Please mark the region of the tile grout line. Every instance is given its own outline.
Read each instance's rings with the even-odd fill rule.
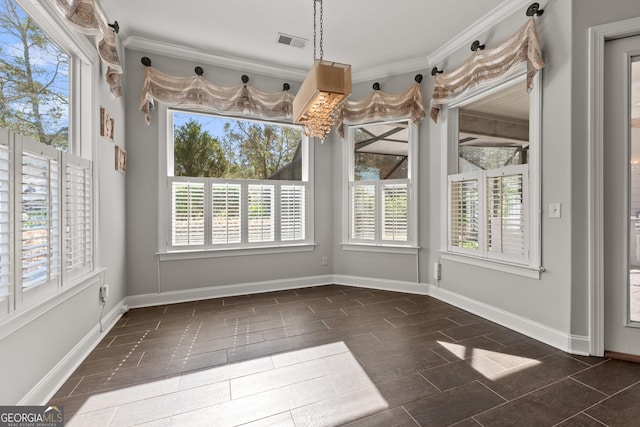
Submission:
[[[415,422],[417,426],[421,426],[421,425],[408,411],[403,404],[402,406],[400,406],[409,417]]]

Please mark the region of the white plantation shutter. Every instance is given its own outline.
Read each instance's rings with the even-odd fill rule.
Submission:
[[[306,240],[306,187],[303,185],[281,185],[280,205],[281,213],[281,241]]]
[[[93,242],[92,175],[91,161],[73,156],[65,153],[65,201],[64,206],[65,228],[65,267],[68,275],[73,276],[91,270],[93,265]]]
[[[13,204],[11,201],[11,164],[10,157],[11,153],[8,143],[8,138],[5,142],[4,137],[8,135],[8,131],[1,134],[3,140],[0,141],[0,315],[11,310],[11,297],[13,293],[12,260],[12,220],[11,222]]]
[[[56,279],[59,273],[60,256],[59,251],[59,193],[59,162],[47,156],[24,151],[22,157],[21,192],[21,247],[22,269],[22,288],[30,288],[51,282]]]
[[[248,184],[248,210],[247,214],[248,222],[248,242],[269,242],[274,241],[275,235],[274,198],[274,185],[256,184]]]
[[[382,184],[382,190],[383,204],[382,208],[383,226],[383,233],[382,240],[408,242],[408,182],[402,183]]]
[[[503,168],[497,170],[487,171],[486,186],[486,194],[487,206],[486,211],[487,221],[486,225],[487,239],[487,256],[494,258],[523,262],[528,262],[527,222],[526,207],[528,185],[527,180],[528,165],[522,165]]]
[[[480,213],[480,193],[482,186],[480,185],[481,173],[470,173],[449,176],[449,189],[448,193],[449,199],[449,250],[465,252],[482,250],[481,246],[480,229],[481,220]]]
[[[351,214],[352,224],[352,239],[357,240],[376,240],[376,184],[361,184],[352,183],[352,210]]]
[[[240,243],[242,238],[241,207],[241,197],[242,193],[240,184],[213,183],[211,192],[212,196],[212,244],[223,244]]]
[[[205,238],[205,187],[203,182],[179,181],[174,181],[172,184],[172,246],[186,246],[203,245]]]

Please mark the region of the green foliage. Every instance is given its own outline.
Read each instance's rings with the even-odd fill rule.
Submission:
[[[224,125],[224,138],[223,143],[227,157],[232,165],[227,178],[258,179],[268,179],[293,161],[302,138],[302,134],[300,129],[287,126],[281,126],[245,121],[230,121]]]
[[[229,163],[225,157],[225,154],[219,142],[215,139],[206,131],[202,130],[201,124],[192,119],[174,131],[174,176],[204,177],[212,177],[217,178],[226,177],[229,170]]]
[[[11,45],[6,44],[0,50],[0,127],[8,128],[17,133],[29,136],[37,141],[63,149],[68,148],[68,80],[69,56],[56,45],[33,20],[20,9],[13,0],[0,0],[0,36],[5,42],[10,41]]]

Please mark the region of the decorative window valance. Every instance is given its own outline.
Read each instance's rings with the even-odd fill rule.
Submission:
[[[496,48],[484,50],[478,50],[459,68],[451,73],[443,74],[435,74],[434,79],[434,87],[431,102],[431,109],[430,116],[436,123],[438,118],[441,106],[451,102],[467,91],[483,83],[498,77],[508,72],[521,63],[526,61],[527,67],[527,88],[532,89],[534,75],[545,66],[540,49],[535,20],[532,16],[513,36]]]
[[[248,115],[255,118],[278,120],[291,119],[292,115],[293,96],[286,91],[275,93],[266,93],[245,84],[232,87],[222,87],[208,81],[200,75],[189,77],[180,77],[172,76],[162,73],[148,65],[145,70],[145,75],[142,92],[140,109],[145,113],[145,121],[150,124],[150,114],[154,109],[156,101],[174,107],[205,109],[220,114],[235,114]]]
[[[106,80],[109,86],[111,92],[116,98],[122,96],[121,75],[123,71],[117,52],[116,39],[116,34],[109,26],[102,12],[94,0],[54,0],[57,7],[66,18],[76,29],[84,34],[95,36],[98,53],[102,61],[106,66]]]
[[[414,83],[409,89],[402,93],[396,94],[385,93],[379,90],[374,90],[365,98],[359,101],[354,101],[346,100],[339,109],[337,115],[337,121],[338,131],[341,137],[344,138],[344,124],[362,124],[379,120],[387,120],[408,118],[417,124],[425,117],[425,111],[421,91],[421,87],[419,83]]]

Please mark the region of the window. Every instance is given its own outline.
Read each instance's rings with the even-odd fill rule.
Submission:
[[[448,154],[450,159],[447,180],[447,205],[446,252],[538,268],[539,264],[539,197],[538,192],[539,172],[537,168],[539,153],[538,115],[530,105],[539,105],[539,82],[535,84],[530,97],[526,90],[524,78],[519,77],[448,108]]]
[[[309,218],[310,193],[309,180],[309,144],[300,127],[274,123],[244,120],[173,110],[168,110],[168,117],[174,134],[168,135],[167,156],[167,178],[169,185],[166,251],[233,249],[308,244],[313,241]]]
[[[393,246],[415,246],[417,239],[414,229],[416,199],[415,183],[412,178],[415,173],[415,162],[417,158],[416,127],[408,121],[402,121],[354,126],[350,128],[350,143],[345,145],[345,158],[348,177],[348,224],[345,243]]]
[[[57,292],[78,282],[82,275],[94,270],[93,251],[94,240],[93,213],[93,169],[90,161],[93,129],[91,121],[91,89],[92,64],[89,56],[94,48],[89,44],[78,44],[65,25],[59,25],[59,17],[46,15],[46,11],[28,2],[20,3],[13,0],[0,0],[0,80],[2,84],[0,95],[0,315],[45,301]],[[82,121],[84,126],[73,126]]]

